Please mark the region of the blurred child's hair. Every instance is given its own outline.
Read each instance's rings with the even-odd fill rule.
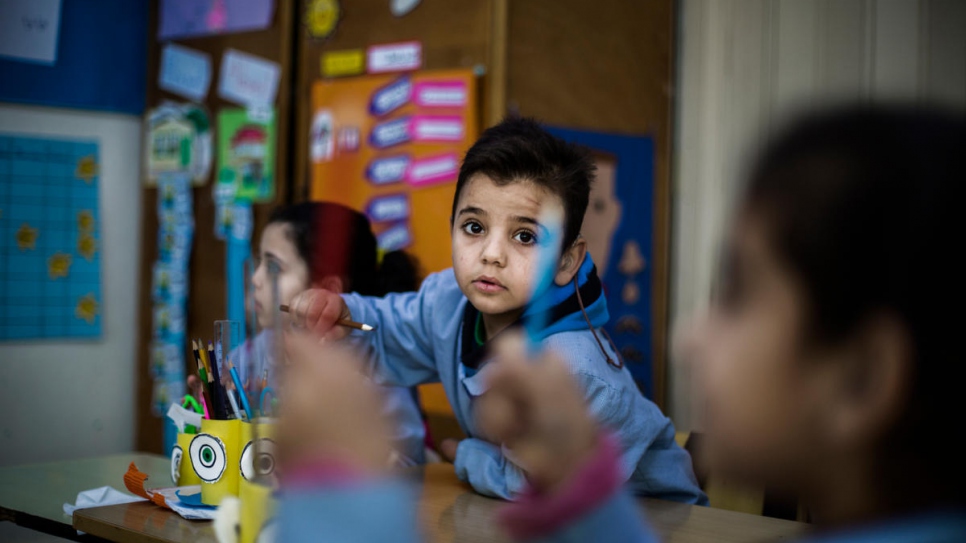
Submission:
[[[329,202],[305,202],[276,208],[270,216],[268,224],[287,224],[286,235],[294,244],[300,257],[306,262],[310,273],[310,283],[315,283],[329,276],[337,276],[346,281],[345,290],[372,296],[380,296],[390,292],[401,292],[414,290],[418,287],[417,267],[413,258],[401,251],[388,252],[379,265],[376,239],[372,232],[369,221],[364,215],[343,205]]]
[[[892,108],[865,106],[847,108],[803,119],[784,133],[764,152],[753,170],[740,212],[762,221],[772,250],[805,291],[805,347],[833,345],[852,337],[878,315],[897,317],[912,342],[913,355],[909,392],[902,414],[882,444],[874,465],[886,492],[911,494],[908,489],[919,489],[932,496],[892,496],[892,500],[963,500],[964,462],[952,436],[962,427],[964,372],[963,347],[966,273],[955,261],[962,257],[964,224],[963,186],[966,180],[966,117],[948,112],[907,107]]]
[[[456,206],[463,187],[475,174],[483,174],[499,185],[524,180],[530,181],[546,188],[561,198],[566,216],[563,237],[563,247],[570,247],[579,233],[588,203],[590,187],[595,167],[586,149],[553,136],[532,119],[517,117],[507,117],[500,123],[486,130],[467,152],[460,169],[453,201],[453,218],[457,212]]]

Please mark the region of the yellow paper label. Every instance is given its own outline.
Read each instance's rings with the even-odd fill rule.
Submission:
[[[354,50],[336,51],[324,53],[321,60],[321,72],[324,77],[332,77],[353,75],[357,75],[364,72],[365,62],[365,54],[362,49]]]

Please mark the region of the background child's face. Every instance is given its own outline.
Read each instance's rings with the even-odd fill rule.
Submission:
[[[563,204],[559,196],[543,187],[528,181],[516,181],[500,186],[484,175],[478,173],[465,184],[459,197],[453,222],[452,249],[454,272],[460,288],[474,306],[484,314],[488,330],[501,329],[518,318],[531,294],[537,251],[536,239],[544,234],[536,220],[547,207],[555,207],[563,216]]]
[[[722,283],[718,299],[707,316],[695,324],[686,339],[684,356],[695,365],[696,394],[706,402],[706,457],[711,471],[745,481],[798,491],[802,490],[828,450],[823,428],[822,405],[828,386],[822,370],[830,361],[816,359],[816,350],[807,348],[803,337],[806,298],[791,274],[781,266],[768,245],[762,224],[744,220],[736,228],[724,266]]]
[[[252,281],[255,291],[255,310],[259,326],[265,328],[272,325],[272,288],[268,265],[270,261],[276,263],[279,269],[278,280],[280,304],[288,304],[294,296],[310,287],[310,278],[307,264],[300,256],[295,245],[287,236],[288,225],[281,223],[272,223],[265,227],[261,236],[258,256],[259,260]]]

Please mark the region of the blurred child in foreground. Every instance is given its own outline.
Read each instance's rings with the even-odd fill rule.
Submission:
[[[755,166],[727,237],[720,285],[710,311],[687,330],[681,352],[701,377],[696,394],[707,401],[706,455],[712,471],[778,489],[803,500],[817,526],[810,538],[818,542],[966,542],[966,463],[949,435],[962,425],[960,395],[965,376],[959,339],[966,300],[961,268],[953,263],[963,230],[963,185],[966,180],[966,120],[939,112],[865,107],[832,112],[799,121],[767,148]],[[509,447],[528,467],[529,492],[500,515],[505,527],[515,538],[554,541],[653,541],[629,497],[620,489],[619,458],[611,431],[587,414],[580,391],[559,355],[550,352],[528,361],[521,338],[507,337],[498,345],[496,362],[476,411],[480,428]],[[282,443],[291,461],[281,527],[286,541],[307,541],[312,533],[345,533],[348,540],[377,541],[379,534],[352,525],[349,513],[340,519],[306,518],[304,513],[336,495],[359,500],[339,502],[363,519],[378,513],[411,541],[417,539],[416,516],[404,485],[374,476],[381,445],[318,423],[319,433],[306,437],[291,426]],[[349,364],[304,365],[316,372],[341,372],[352,382]],[[298,358],[313,359],[312,349],[292,340]],[[361,497],[368,495],[381,500],[376,511]],[[355,399],[356,412],[377,413]],[[292,421],[308,405],[292,404]],[[349,424],[332,419],[330,427]]]

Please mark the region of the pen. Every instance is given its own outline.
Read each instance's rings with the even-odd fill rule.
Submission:
[[[341,319],[336,321],[336,324],[347,327],[363,331],[373,331],[376,327],[368,324],[360,323],[347,319]],[[289,306],[284,304],[279,306],[279,307],[282,312],[291,313]]]
[[[230,375],[235,385],[235,388],[241,390],[241,381],[235,368],[229,359],[227,363]],[[253,419],[251,410],[246,395],[240,393],[242,406],[249,420]]]
[[[236,419],[242,419],[243,421],[243,416],[238,406],[238,404],[234,396],[232,389],[226,388],[226,392],[234,415]]]

